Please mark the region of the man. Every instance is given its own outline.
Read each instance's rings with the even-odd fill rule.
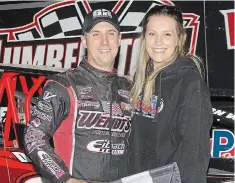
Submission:
[[[113,68],[115,60],[121,40],[120,29],[116,15],[109,11],[104,9],[98,9],[88,14],[85,18],[83,28],[82,44],[87,48],[87,55],[76,69],[71,69],[63,73],[58,74],[49,79],[45,85],[42,94],[39,98],[28,127],[26,131],[24,140],[26,151],[40,171],[42,175],[48,178],[51,182],[62,183],[105,182],[111,181],[126,176],[126,168],[127,164],[126,149],[128,145],[127,141],[130,133],[130,107],[128,101],[128,96],[130,88],[130,83],[127,79],[117,76]],[[55,149],[49,145],[49,139],[53,136]]]

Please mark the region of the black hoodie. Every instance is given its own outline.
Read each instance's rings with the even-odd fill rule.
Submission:
[[[207,170],[210,158],[210,136],[209,132],[213,121],[212,109],[209,90],[203,79],[201,77],[194,63],[190,60],[182,59],[174,62],[162,70],[155,82],[155,93],[149,106],[145,107],[141,105],[141,96],[132,120],[132,129],[131,136],[129,140],[129,159],[130,163],[129,170],[130,175],[166,165],[171,163],[176,162],[179,167],[182,183],[206,183],[206,178]]]

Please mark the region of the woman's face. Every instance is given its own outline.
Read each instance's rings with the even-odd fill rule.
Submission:
[[[146,49],[150,57],[154,62],[155,68],[160,66],[165,63],[170,61],[174,56],[175,51],[179,41],[178,34],[176,27],[176,21],[172,18],[168,16],[156,15],[154,15],[149,18],[149,21],[147,25],[145,36],[146,45]]]

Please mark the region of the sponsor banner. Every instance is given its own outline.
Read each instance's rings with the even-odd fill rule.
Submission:
[[[211,157],[218,158],[235,158],[235,153],[234,155],[235,149],[235,136],[231,131],[224,129],[216,129],[212,131],[212,137],[210,141],[211,151]]]
[[[134,75],[136,63],[138,59],[139,53],[138,49],[140,43],[139,34],[142,30],[142,21],[147,11],[152,7],[164,4],[169,5],[174,5],[173,1],[157,0],[142,2],[144,1],[125,1],[121,2],[117,1],[99,1],[98,3],[90,0],[83,3],[80,1],[68,1],[56,2],[49,6],[45,2],[45,8],[42,8],[30,17],[28,14],[24,17],[28,19],[27,23],[21,23],[21,25],[17,22],[18,27],[11,27],[11,29],[0,29],[0,36],[2,37],[2,41],[0,44],[0,48],[4,54],[2,54],[0,59],[2,63],[17,64],[44,65],[62,68],[70,68],[77,67],[85,53],[85,49],[81,43],[80,37],[82,34],[82,24],[84,20],[84,15],[94,9],[101,7],[108,9],[117,14],[121,26],[122,38],[119,57],[118,55],[117,71],[119,75]],[[198,11],[185,11],[184,16],[184,25],[189,34],[187,43],[191,53],[196,53],[197,47],[197,42],[200,29],[201,13],[203,16],[203,11]],[[197,5],[203,9],[203,3],[198,2]],[[186,9],[184,2],[182,7]],[[71,40],[72,37],[76,37],[76,39]],[[16,10],[19,12],[22,10],[18,9]],[[25,9],[23,5],[21,9]],[[17,21],[19,17],[15,17]],[[31,7],[32,11],[35,8]],[[14,11],[14,9],[8,11]],[[31,22],[34,16],[33,22]]]
[[[206,38],[205,44],[207,45],[206,49],[207,57],[203,60],[207,59],[208,71],[208,84],[210,88],[215,90],[214,94],[218,96],[225,95],[234,96],[234,47],[235,33],[234,29],[235,15],[234,1],[205,1],[205,11],[206,15],[205,16],[206,25],[205,40]],[[228,94],[230,90],[231,91],[230,95]]]
[[[213,108],[212,107],[213,114],[218,117],[223,117],[227,119],[231,119],[231,120],[235,121],[235,117],[233,113],[230,112],[230,113],[227,111],[219,109]]]
[[[136,1],[95,1],[89,0],[84,3],[82,1],[70,0],[72,1],[50,2],[44,2],[36,1],[30,5],[26,3],[18,3],[17,6],[9,2],[9,4],[0,5],[2,17],[7,17],[8,14],[16,15],[10,21],[6,20],[2,20],[0,32],[0,50],[1,54],[0,63],[32,65],[42,65],[51,66],[59,68],[73,68],[77,67],[85,54],[85,49],[81,43],[80,37],[82,34],[82,24],[84,20],[84,15],[94,9],[101,7],[112,11],[117,14],[121,26],[122,38],[120,50],[115,66],[119,75],[128,75],[133,76],[135,72],[137,63],[139,56],[139,45],[140,43],[139,34],[142,30],[142,21],[146,13],[152,7],[162,5],[176,5],[180,7],[183,12],[183,19],[184,26],[187,32],[187,48],[190,53],[199,55],[203,59],[206,72],[206,78],[209,86],[217,91],[224,89],[233,90],[234,38],[234,15],[235,9],[232,1],[172,1],[168,0]],[[226,64],[220,61],[226,59]],[[37,3],[40,2],[40,7]],[[16,16],[19,14],[23,16]]]

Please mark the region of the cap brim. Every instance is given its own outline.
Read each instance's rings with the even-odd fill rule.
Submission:
[[[87,26],[87,27],[84,31],[84,33],[89,33],[93,27],[97,24],[101,22],[107,22],[114,26],[117,30],[119,33],[120,31],[120,27],[112,22],[109,18],[105,19],[105,18],[101,19],[98,19],[94,21],[93,22],[91,25]]]

